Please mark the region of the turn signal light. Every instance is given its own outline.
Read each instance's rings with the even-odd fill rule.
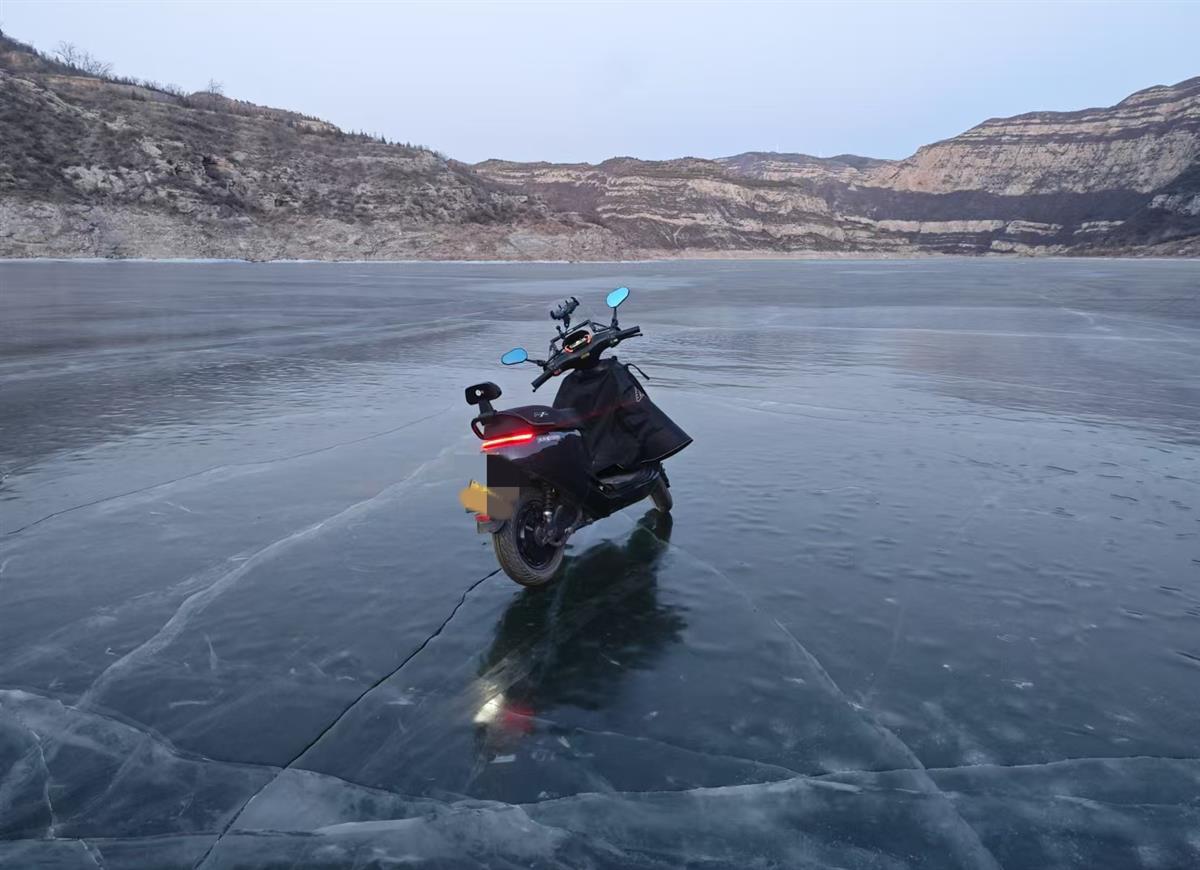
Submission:
[[[528,431],[486,440],[482,442],[481,449],[485,451],[497,448],[503,446],[527,442],[531,440],[535,437],[535,432]]]

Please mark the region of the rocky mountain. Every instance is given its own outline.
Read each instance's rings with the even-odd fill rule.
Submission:
[[[500,190],[469,169],[427,149],[344,132],[329,123],[293,112],[262,107],[207,92],[188,95],[155,85],[91,75],[43,57],[15,40],[0,38],[0,256],[28,256],[316,258],[320,259],[614,256],[619,248],[609,232],[567,216],[554,214],[521,194]]]
[[[1134,94],[1113,107],[1072,112],[1043,112],[987,121],[954,138],[923,147],[906,160],[888,161],[845,155],[833,158],[754,152],[716,160],[639,161],[627,158],[591,165],[520,164],[488,160],[474,168],[506,190],[535,194],[557,210],[573,211],[614,231],[635,248],[660,254],[679,249],[691,251],[937,253],[1200,253],[1200,77],[1169,87],[1155,87]]]
[[[852,155],[839,155],[828,159],[803,154],[764,152],[747,152],[736,156],[721,158],[717,160],[730,174],[759,179],[785,181],[833,179],[848,182],[861,182],[869,171],[881,166],[890,165],[891,161]]]
[[[1172,181],[1200,159],[1200,76],[1171,87],[1153,87],[1136,93],[1112,107],[1071,112],[1035,112],[1010,118],[989,120],[951,139],[920,148],[911,158],[873,168],[868,184],[900,191],[946,193],[963,190],[979,190],[998,195],[1036,195],[1123,190],[1149,193]]]
[[[653,161],[618,158],[595,164],[516,163],[492,159],[470,167],[424,148],[346,132],[316,118],[226,98],[218,93],[194,93],[88,72],[47,58],[0,34],[0,256],[98,256],[389,259],[419,258],[588,259],[695,256],[901,255],[919,253],[1200,254],[1200,78],[1138,92],[1111,108],[1035,113],[987,122],[899,161],[754,152],[724,158]]]
[[[473,169],[501,189],[529,194],[555,210],[578,215],[580,219],[609,229],[641,256],[663,256],[675,252],[768,252],[853,250],[868,242],[870,233],[861,237],[856,227],[832,210],[816,185],[743,176],[729,171],[718,161],[689,158],[667,161],[645,161],[621,157],[598,164],[523,164],[492,160],[475,165]]]

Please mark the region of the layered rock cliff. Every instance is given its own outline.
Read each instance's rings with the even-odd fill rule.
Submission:
[[[1132,95],[1114,107],[1073,112],[1042,112],[988,121],[956,137],[924,147],[906,160],[888,161],[848,156],[820,158],[797,154],[749,153],[712,161],[694,159],[658,162],[623,159],[595,165],[519,164],[488,160],[474,168],[506,190],[536,194],[558,210],[575,211],[615,232],[639,250],[800,252],[807,251],[982,253],[1200,253],[1200,220],[1196,213],[1200,159],[1200,77],[1169,87],[1154,87]]]
[[[943,193],[973,189],[999,195],[1038,195],[1123,190],[1148,193],[1166,185],[1200,159],[1200,76],[1171,87],[1154,87],[1135,93],[1113,107],[1069,112],[1036,112],[1005,119],[991,119],[951,139],[922,147],[908,159],[875,167],[864,181],[868,185],[900,191]]]
[[[633,251],[658,254],[674,251],[761,251],[770,252],[847,250],[857,244],[854,225],[841,219],[813,186],[742,176],[728,171],[720,162],[690,158],[652,162],[620,157],[594,166],[583,164],[523,164],[491,160],[472,167],[502,189],[529,194],[559,212],[570,213],[611,230]]]
[[[469,167],[424,148],[348,133],[315,118],[204,93],[186,95],[159,86],[92,75],[55,62],[0,34],[0,256],[98,256],[383,259],[421,258],[600,259],[666,256],[895,255],[918,253],[1110,253],[1200,254],[1200,78],[1139,92],[1110,108],[994,119],[899,161],[754,152],[725,158],[654,161],[618,158],[595,165],[489,161]]]

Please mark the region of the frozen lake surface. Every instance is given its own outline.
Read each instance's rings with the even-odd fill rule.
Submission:
[[[1200,263],[1189,262],[930,260],[906,262],[722,262],[610,265],[0,263],[0,866],[19,868],[437,867],[854,868],[1194,868],[1200,865]],[[533,368],[503,369],[495,360],[509,346],[545,347],[550,304],[576,294],[595,312],[617,284],[633,289],[621,320],[646,332],[619,353],[646,370],[650,393],[696,440],[668,465],[676,503],[673,526],[640,504],[577,535],[557,585],[526,592],[498,573],[490,546],[457,502],[458,489],[484,472],[462,388],[495,379],[513,405],[529,402]]]

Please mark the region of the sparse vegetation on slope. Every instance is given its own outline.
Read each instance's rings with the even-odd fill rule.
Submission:
[[[245,103],[209,90],[186,95],[145,82],[113,79],[97,61],[80,68],[61,59],[48,58],[0,35],[0,136],[8,145],[0,154],[0,191],[4,193],[5,229],[0,231],[0,250],[10,255],[65,254],[119,256],[144,254],[148,245],[175,245],[161,254],[269,257],[446,256],[453,245],[480,246],[479,255],[520,254],[504,240],[508,233],[532,224],[548,237],[575,233],[569,222],[557,222],[527,196],[501,191],[469,169],[425,148],[362,133],[349,133],[312,116]],[[163,226],[144,242],[137,234],[157,221]]]
[[[342,129],[312,116],[231,99],[216,80],[199,92],[113,75],[110,65],[67,43],[50,57],[0,33],[0,256],[202,256],[264,258],[594,258],[730,254],[867,253],[1200,253],[1196,168],[1200,163],[1200,79],[1139,92],[1113,108],[994,119],[900,161],[753,152],[726,158],[655,161],[615,158],[596,165],[488,161],[471,167],[420,146]]]

